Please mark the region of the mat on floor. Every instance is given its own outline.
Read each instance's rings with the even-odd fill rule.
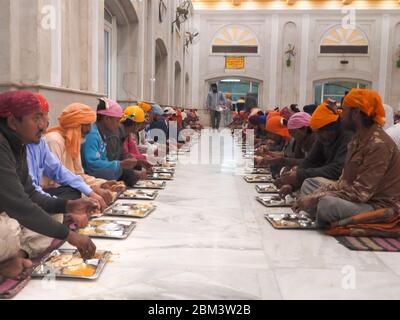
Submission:
[[[31,278],[28,277],[22,280],[15,280],[7,279],[0,283],[0,299],[10,299],[14,297],[27,285]],[[41,259],[42,259],[47,255],[53,251],[57,249],[63,245],[64,241],[57,240],[53,240],[52,244],[49,247],[45,252],[38,257],[32,260],[33,264],[33,268],[40,264]]]
[[[387,209],[380,209],[355,215],[333,223],[332,224],[331,228],[326,231],[326,234],[336,237],[342,236],[359,237],[396,238],[394,239],[400,238],[400,218],[398,214],[395,210],[389,208]]]
[[[358,251],[369,251],[390,252],[400,252],[400,238],[394,238],[372,237],[362,237],[342,236],[338,236],[340,237],[335,237],[340,244],[351,250]]]

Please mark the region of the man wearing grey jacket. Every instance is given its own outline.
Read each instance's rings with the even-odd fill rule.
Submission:
[[[208,94],[207,99],[207,105],[206,105],[210,112],[211,120],[211,125],[212,129],[219,129],[221,118],[222,113],[225,108],[227,103],[225,97],[223,93],[218,91],[218,87],[215,83],[211,85],[211,90]]]

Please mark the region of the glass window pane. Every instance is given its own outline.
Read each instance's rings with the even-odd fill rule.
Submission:
[[[319,84],[315,86],[315,104],[320,105],[322,101],[321,102],[322,90],[322,84]]]

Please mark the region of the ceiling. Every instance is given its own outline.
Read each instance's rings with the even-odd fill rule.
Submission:
[[[192,0],[195,9],[204,10],[210,9],[215,10],[249,9],[299,9],[297,10],[306,9],[337,9],[345,7],[360,9],[400,9],[400,0],[221,0]]]

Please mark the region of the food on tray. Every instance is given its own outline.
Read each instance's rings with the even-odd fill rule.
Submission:
[[[263,181],[270,181],[272,180],[272,176],[270,175],[251,175],[249,176],[245,176],[245,179],[248,181],[254,182]]]
[[[145,203],[141,203],[139,204],[133,204],[119,205],[115,206],[112,210],[113,213],[117,215],[129,215],[133,216],[142,217],[146,216],[149,212],[150,210],[154,209],[154,205]]]
[[[272,196],[256,197],[259,199],[264,203],[268,205],[274,206],[285,205],[283,206],[291,205],[293,204],[295,200],[294,199],[290,197],[286,197],[286,199],[281,199],[280,196],[276,195],[277,196]]]
[[[125,190],[126,188],[126,186],[124,182],[122,181],[120,181],[118,182],[112,186],[111,185],[110,191],[115,192],[120,192]]]
[[[155,181],[148,180],[144,181],[139,181],[135,186],[135,187],[140,188],[163,188],[165,183],[166,182],[160,181]]]
[[[269,193],[277,193],[279,191],[277,187],[276,186],[272,184],[269,184],[264,186],[258,185],[257,184],[257,188],[260,192]]]
[[[123,196],[127,198],[145,197],[150,197],[148,198],[154,197],[156,193],[153,191],[146,191],[142,190],[138,189],[140,190],[128,190],[123,193]]]
[[[47,266],[51,268],[62,268],[78,266],[83,264],[84,260],[81,258],[75,255],[71,254],[60,254],[62,255],[57,255],[50,258],[46,263]]]
[[[90,265],[82,264],[83,265],[68,268],[64,269],[63,272],[64,275],[82,277],[91,277],[96,273],[96,269],[95,267]]]

